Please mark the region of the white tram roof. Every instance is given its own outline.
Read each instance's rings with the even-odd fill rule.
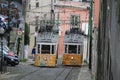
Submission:
[[[84,36],[80,33],[67,33],[69,34],[65,34],[64,40],[64,44],[83,44]]]
[[[53,32],[43,32],[39,34],[38,35],[36,38],[36,43],[58,43],[58,40],[59,36],[57,32],[51,31]]]

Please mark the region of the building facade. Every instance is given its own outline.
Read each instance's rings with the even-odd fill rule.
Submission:
[[[71,27],[72,26],[79,26],[82,31],[87,35],[88,33],[89,16],[89,9],[88,11],[89,3],[87,2],[82,2],[85,0],[81,1],[83,0],[72,0],[74,1],[69,0],[65,1],[67,0],[29,0],[28,3],[27,11],[26,20],[29,24],[30,25],[31,40],[30,47],[32,47],[33,46],[35,41],[34,42],[34,37],[36,36],[35,32],[35,28],[36,26],[40,27],[39,21],[47,19],[47,20],[51,20],[51,19],[55,21],[55,26],[56,24],[59,28],[59,49],[58,54],[63,54],[64,50],[63,49],[63,42],[65,31]],[[38,21],[36,25],[37,18],[38,20]],[[77,22],[77,23],[74,22],[78,21]],[[74,24],[71,24],[72,23]]]
[[[59,1],[59,2],[55,4],[55,9],[59,11],[58,16],[59,14],[59,24],[60,22],[59,26],[61,31],[60,31],[61,33],[59,39],[59,49],[58,54],[61,54],[61,56],[64,52],[63,46],[65,31],[70,28],[74,26],[79,27],[87,36],[88,32],[89,17],[89,13],[88,6],[89,8],[89,3],[84,2],[72,1]]]

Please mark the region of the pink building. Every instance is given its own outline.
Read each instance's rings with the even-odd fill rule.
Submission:
[[[94,0],[94,27],[98,27],[99,21],[99,16],[100,4],[100,0]]]
[[[60,2],[55,5],[55,10],[58,10],[59,12],[58,14],[59,18],[60,26],[59,26],[61,30],[61,34],[59,38],[59,47],[58,54],[63,54],[64,52],[63,43],[64,45],[63,41],[64,43],[64,37],[65,31],[71,27],[71,23],[74,22],[76,23],[78,27],[80,27],[81,30],[85,32],[85,34],[88,34],[88,30],[89,18],[89,13],[88,6],[89,8],[89,3],[85,2],[81,2],[69,1],[58,1]],[[76,22],[77,20],[77,24]]]

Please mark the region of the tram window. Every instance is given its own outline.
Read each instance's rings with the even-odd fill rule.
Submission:
[[[79,51],[81,51],[80,46],[79,44],[78,49],[78,54],[82,53]]]
[[[65,45],[65,53],[67,53],[67,45]]]
[[[68,53],[71,53],[76,54],[77,52],[77,45],[69,45],[68,49]]]
[[[50,45],[42,45],[41,52],[43,54],[50,54]]]
[[[52,45],[52,54],[54,54],[54,45]]]
[[[37,52],[39,55],[40,53],[40,46],[39,43],[37,49],[38,47]]]

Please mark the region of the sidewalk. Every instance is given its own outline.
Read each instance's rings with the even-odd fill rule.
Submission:
[[[22,62],[19,64],[28,65],[32,65],[36,62],[32,60],[34,59],[29,58],[27,62]]]
[[[88,65],[83,65],[82,67],[81,65],[80,72],[78,78],[78,80],[92,80],[91,77],[91,73],[88,67]]]

